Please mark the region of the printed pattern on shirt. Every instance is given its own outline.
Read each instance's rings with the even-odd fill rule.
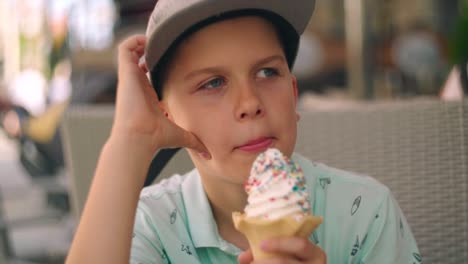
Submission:
[[[360,206],[362,197],[361,196],[360,194],[354,201],[351,207],[351,216],[352,216],[356,213]]]
[[[308,238],[327,252],[335,252],[339,254],[330,254],[329,263],[374,263],[378,260],[387,260],[396,257],[389,244],[379,245],[380,250],[375,251],[376,231],[388,220],[391,224],[394,237],[385,235],[386,240],[405,248],[399,262],[403,263],[418,264],[422,263],[422,258],[419,253],[413,237],[404,217],[400,211],[393,211],[386,208],[379,209],[379,204],[386,194],[388,189],[368,178],[327,167],[323,164],[307,163],[302,162],[301,166],[313,181],[309,181],[311,193],[310,197],[314,205],[313,213],[324,217],[324,223]],[[139,218],[142,222],[135,239],[141,240],[143,234],[154,232],[161,244],[158,251],[165,263],[237,263],[236,258],[237,252],[224,250],[222,243],[219,247],[195,247],[193,236],[195,233],[198,239],[204,235],[206,227],[200,232],[191,233],[189,227],[190,220],[195,218],[210,222],[205,215],[198,215],[196,209],[188,213],[186,208],[198,208],[202,206],[204,213],[209,206],[199,202],[205,200],[181,191],[180,184],[186,180],[172,181],[161,189],[152,189],[149,196],[141,197],[147,208],[148,218]],[[187,176],[191,181],[191,187],[198,186],[197,194],[203,194],[198,174],[195,170]],[[389,200],[388,205],[398,207],[395,200]],[[365,257],[371,253],[372,259]],[[208,227],[207,232],[211,232]]]

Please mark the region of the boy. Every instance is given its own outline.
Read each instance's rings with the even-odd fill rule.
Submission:
[[[111,134],[102,151],[88,200],[67,263],[128,263],[170,263],[249,263],[253,261],[246,238],[234,228],[231,215],[235,211],[243,211],[246,204],[246,194],[243,188],[253,161],[257,155],[270,147],[276,148],[300,164],[305,173],[310,193],[313,214],[323,216],[325,221],[310,238],[281,237],[262,243],[263,250],[282,253],[284,257],[256,263],[414,263],[419,257],[416,244],[404,217],[388,189],[373,180],[313,163],[293,153],[299,117],[296,112],[297,92],[296,80],[290,71],[297,49],[298,38],[305,28],[313,10],[313,1],[255,0],[217,1],[201,0],[196,1],[164,0],[158,2],[149,23],[148,38],[134,35],[119,46],[119,81],[115,119]],[[196,169],[183,176],[176,175],[160,184],[145,189],[138,198],[152,156],[158,149],[187,147]],[[138,67],[139,60],[145,51],[147,66],[151,71],[152,86],[145,76],[145,66]]]

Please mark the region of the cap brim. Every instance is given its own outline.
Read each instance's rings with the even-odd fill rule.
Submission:
[[[231,1],[209,0],[198,0],[194,1],[181,1],[159,2],[150,18],[146,34],[148,38],[146,50],[146,64],[150,70],[154,68],[163,55],[180,35],[192,26],[202,21],[217,15],[238,10],[255,9],[271,12],[280,16],[290,23],[299,36],[303,33],[313,13],[315,4],[315,0],[295,0],[291,1],[279,0],[239,0]]]

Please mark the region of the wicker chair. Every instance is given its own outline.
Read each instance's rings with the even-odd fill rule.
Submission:
[[[442,263],[455,264],[468,263],[468,103],[443,103],[435,101],[400,103],[370,104],[337,111],[312,111],[302,112],[302,118],[299,124],[299,133],[296,151],[315,161],[322,162],[330,166],[371,175],[385,184],[391,189],[403,210],[412,228],[425,263]],[[108,134],[112,119],[112,108],[102,107],[71,108],[66,115],[63,126],[67,160],[72,177],[72,199],[75,210],[79,216],[85,200],[100,148]],[[188,170],[193,166],[185,151],[180,151],[166,166],[160,178],[170,175],[176,171],[180,173]]]
[[[296,151],[312,159],[334,167],[370,175],[385,184],[392,190],[411,226],[425,263],[468,263],[468,113],[468,102],[458,103],[443,103],[436,101],[416,101],[418,102],[371,104],[335,112],[308,112],[303,114],[299,130],[299,137]]]

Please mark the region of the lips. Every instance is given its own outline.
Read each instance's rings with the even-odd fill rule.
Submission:
[[[273,138],[269,137],[263,137],[253,140],[247,142],[247,143],[236,148],[237,149],[248,152],[256,152],[263,151],[267,149],[271,146],[273,142]]]

